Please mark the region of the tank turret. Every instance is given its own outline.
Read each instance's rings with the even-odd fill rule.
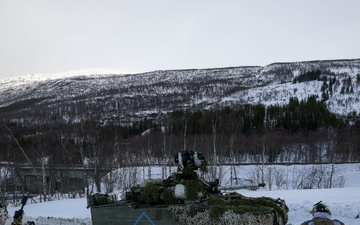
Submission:
[[[126,200],[131,201],[137,201],[141,203],[154,205],[159,204],[182,204],[188,201],[200,201],[205,199],[214,194],[220,194],[219,188],[219,180],[208,182],[198,177],[197,170],[200,169],[205,172],[207,163],[204,157],[201,153],[190,150],[180,152],[174,156],[175,163],[177,164],[177,172],[173,173],[166,179],[145,179],[140,185],[132,187],[131,190],[125,193]]]

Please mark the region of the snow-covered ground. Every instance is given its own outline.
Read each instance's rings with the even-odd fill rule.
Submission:
[[[344,188],[321,189],[283,190],[276,190],[276,188],[270,191],[266,187],[262,190],[253,191],[241,190],[236,191],[246,196],[253,197],[264,196],[284,199],[290,210],[288,214],[289,219],[288,222],[289,225],[301,224],[302,222],[311,218],[311,214],[309,212],[314,204],[322,200],[326,204],[327,204],[332,212],[332,217],[341,220],[347,225],[360,225],[360,220],[359,216],[360,210],[360,164],[351,164],[347,165],[338,165],[336,169],[338,172],[337,177],[345,177]],[[33,221],[38,225],[67,225],[82,224],[91,225],[91,220],[90,209],[86,208],[87,202],[86,198],[78,198],[74,199],[64,199],[35,204],[29,199],[27,204],[24,209],[25,213],[24,221]],[[255,167],[248,166],[246,167],[241,167],[242,174],[249,174]],[[8,206],[9,214],[12,216],[19,207]],[[153,170],[154,177],[158,176],[160,171],[155,168]],[[292,171],[294,167],[287,166],[287,172],[294,174]],[[10,218],[6,224],[11,224]]]

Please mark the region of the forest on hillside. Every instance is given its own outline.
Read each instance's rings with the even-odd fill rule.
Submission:
[[[0,153],[1,161],[13,161],[24,162],[28,159],[35,159],[49,157],[49,161],[58,164],[81,164],[85,158],[96,158],[110,160],[116,158],[117,163],[144,163],[143,161],[151,163],[165,163],[168,157],[183,149],[192,149],[202,152],[209,158],[216,157],[216,161],[226,164],[229,157],[234,163],[253,162],[259,162],[258,156],[265,152],[267,162],[287,162],[300,163],[329,162],[359,162],[360,144],[360,121],[358,117],[338,117],[327,110],[325,104],[317,100],[317,96],[312,96],[307,99],[300,101],[296,98],[291,98],[288,105],[281,106],[277,105],[266,107],[260,104],[256,105],[245,105],[234,108],[226,107],[222,109],[194,111],[177,110],[165,115],[161,121],[144,118],[139,122],[135,122],[130,126],[118,126],[110,124],[102,126],[92,121],[83,121],[77,124],[52,124],[29,126],[3,121],[0,130]]]
[[[275,105],[266,107],[260,104],[256,105],[244,105],[232,108],[228,107],[212,110],[190,111],[177,110],[163,116],[161,121],[144,118],[140,122],[136,122],[131,125],[121,126],[110,124],[102,126],[93,121],[82,121],[77,124],[69,124],[55,123],[29,126],[2,120],[0,128],[0,162],[10,162],[15,171],[20,165],[29,164],[37,168],[49,169],[60,165],[69,168],[81,165],[86,169],[92,168],[95,172],[91,179],[99,184],[101,179],[100,171],[128,166],[149,165],[174,165],[173,157],[177,152],[187,149],[202,152],[210,165],[252,163],[325,163],[360,162],[360,121],[358,117],[352,117],[342,118],[330,113],[323,102],[317,100],[317,96],[312,96],[307,99],[300,101],[296,98],[291,98],[288,105]]]

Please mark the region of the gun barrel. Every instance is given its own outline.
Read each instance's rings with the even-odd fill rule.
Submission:
[[[28,199],[28,197],[24,195],[21,202],[22,206],[21,205],[21,210],[22,210],[24,206],[25,206]]]
[[[14,214],[14,218],[16,219],[20,217],[20,215],[21,217],[23,213],[23,209],[26,204],[28,198],[27,196],[23,196],[21,203],[22,204],[20,210],[16,210]]]
[[[237,185],[229,187],[221,187],[220,190],[228,191],[229,190],[245,189],[252,190],[256,190],[260,188],[258,187],[265,187],[265,183],[260,183],[258,184],[245,184]]]

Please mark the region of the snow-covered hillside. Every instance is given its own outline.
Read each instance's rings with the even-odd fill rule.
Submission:
[[[75,122],[82,118],[86,118],[92,115],[97,111],[101,111],[100,123],[114,122],[125,123],[137,118],[171,111],[179,109],[204,109],[217,107],[230,106],[247,103],[254,104],[284,104],[288,102],[290,97],[296,97],[300,100],[315,94],[321,101],[324,92],[329,96],[325,103],[332,112],[342,115],[359,114],[360,110],[360,59],[347,60],[315,61],[287,63],[275,63],[263,67],[257,66],[199,69],[157,71],[135,74],[120,74],[115,71],[103,70],[94,70],[69,72],[46,75],[42,74],[34,75],[27,75],[14,79],[0,80],[0,107],[6,107],[14,103],[20,103],[25,100],[32,100],[33,104],[27,104],[18,112],[43,112],[40,117],[46,119],[46,115],[61,118],[66,122]],[[311,80],[294,83],[293,79],[305,73],[320,70],[322,80]],[[334,83],[329,87],[329,79],[335,79]],[[21,117],[16,115],[10,115],[10,117]]]

